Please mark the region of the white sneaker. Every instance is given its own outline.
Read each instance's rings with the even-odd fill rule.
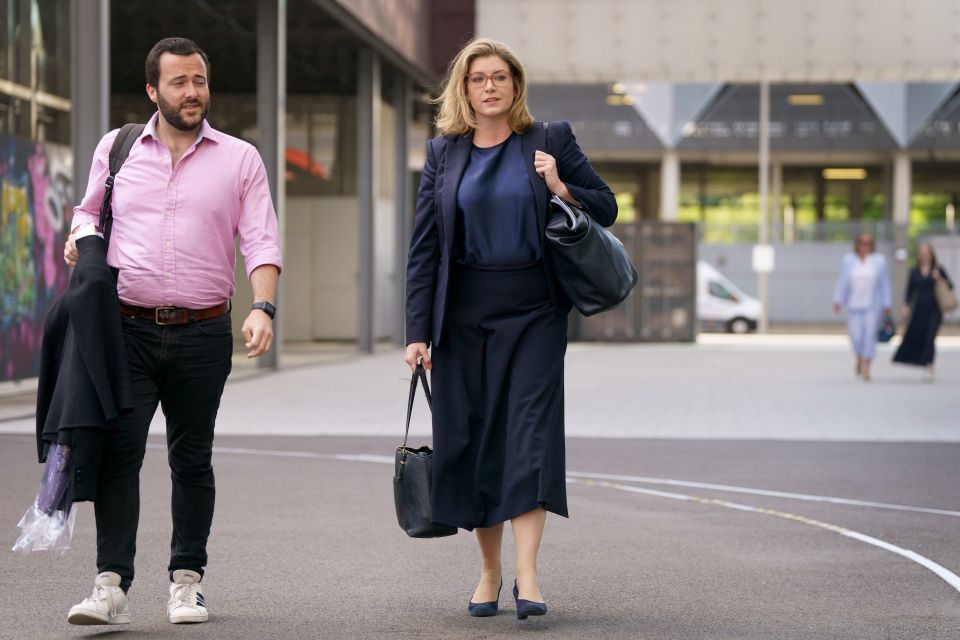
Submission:
[[[197,572],[186,570],[178,570],[173,572],[173,582],[170,586],[170,595],[167,608],[170,622],[175,624],[184,623],[202,623],[207,621],[209,616],[200,582],[201,577]]]
[[[79,625],[103,625],[130,624],[130,617],[128,607],[128,598],[120,587],[121,577],[115,572],[104,572],[97,575],[92,595],[70,609],[67,620],[70,624]]]

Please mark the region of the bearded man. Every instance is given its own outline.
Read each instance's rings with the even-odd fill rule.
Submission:
[[[277,285],[281,266],[278,226],[263,162],[253,145],[213,129],[206,120],[210,104],[210,65],[207,55],[191,40],[168,37],[155,44],[146,59],[146,93],[158,108],[134,143],[113,184],[113,220],[106,261],[118,271],[119,311],[136,407],[107,432],[98,479],[99,493],[95,503],[98,573],[92,595],[70,610],[67,621],[73,624],[122,624],[130,622],[127,594],[133,579],[140,502],[138,477],[144,457],[149,426],[159,404],[165,416],[169,465],[171,469],[173,530],[169,571],[171,581],[167,612],[171,624],[207,622],[209,614],[201,583],[207,561],[206,547],[213,517],[215,491],[212,454],[215,420],[233,352],[230,299],[234,293],[235,244],[237,237],[256,301],[241,327],[249,357],[257,357],[271,349]],[[72,266],[77,260],[76,238],[95,233],[109,169],[108,157],[119,129],[103,137],[95,152],[85,197],[74,211],[72,230],[64,248],[65,261]]]

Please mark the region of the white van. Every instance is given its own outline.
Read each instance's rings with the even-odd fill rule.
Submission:
[[[756,329],[762,306],[759,300],[746,294],[710,264],[702,260],[697,261],[697,315],[702,329],[722,330],[734,333],[744,333]]]

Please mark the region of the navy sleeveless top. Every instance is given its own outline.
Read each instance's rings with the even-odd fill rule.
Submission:
[[[535,196],[524,159],[520,136],[514,133],[501,143],[487,149],[473,146],[458,189],[454,247],[454,258],[456,262],[474,267],[487,268],[504,268],[529,265],[540,260],[542,253],[542,246],[536,218]]]

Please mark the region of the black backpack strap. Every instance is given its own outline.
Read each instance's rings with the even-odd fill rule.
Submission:
[[[98,230],[104,237],[105,241],[109,245],[110,232],[112,228],[112,194],[115,178],[128,156],[133,146],[144,130],[146,124],[129,123],[122,126],[110,148],[108,165],[109,173],[104,186],[104,193],[100,208]]]

